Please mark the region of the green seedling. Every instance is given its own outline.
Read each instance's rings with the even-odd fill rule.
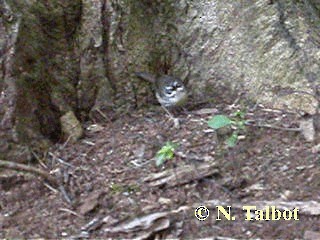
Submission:
[[[110,185],[110,189],[113,194],[115,194],[120,193],[124,191],[124,187],[119,184],[115,183],[113,183]]]
[[[207,122],[209,126],[210,127],[217,130],[226,127],[231,127],[233,130],[232,134],[226,139],[226,143],[228,147],[233,147],[237,144],[238,140],[239,132],[246,129],[245,128],[246,121],[245,118],[245,112],[238,110],[229,117],[224,115],[217,115],[208,120],[208,122]]]
[[[113,194],[122,193],[126,192],[130,194],[135,192],[139,191],[139,186],[137,185],[131,184],[133,185],[123,185],[115,183],[112,183],[110,186],[111,193]]]
[[[164,164],[165,162],[165,161],[173,159],[175,150],[178,146],[177,144],[170,142],[166,142],[166,144],[157,152],[156,157],[156,166],[158,167]]]

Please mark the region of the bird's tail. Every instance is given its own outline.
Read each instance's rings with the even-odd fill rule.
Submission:
[[[155,75],[145,72],[135,72],[135,75],[140,78],[144,80],[148,81],[152,83],[155,83],[156,78]]]

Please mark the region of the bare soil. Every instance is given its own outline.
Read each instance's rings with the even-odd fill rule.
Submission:
[[[306,232],[320,233],[320,216],[316,214],[300,213],[299,220],[259,221],[245,221],[245,212],[239,206],[259,201],[306,202],[313,201],[320,202],[320,155],[313,147],[320,142],[307,143],[299,132],[260,127],[247,126],[243,134],[244,138],[233,148],[226,148],[224,140],[228,134],[216,132],[209,128],[206,122],[213,114],[205,111],[194,110],[187,113],[179,113],[180,129],[174,129],[171,121],[160,108],[155,110],[145,109],[125,114],[119,118],[94,125],[88,122],[85,137],[75,144],[63,143],[54,146],[38,166],[49,171],[60,180],[65,192],[58,189],[50,189],[42,179],[31,175],[4,170],[0,171],[0,238],[105,238],[109,237],[124,238],[142,237],[157,238],[194,238],[215,237],[275,239],[300,239],[306,236]],[[181,183],[152,187],[144,179],[150,175],[168,170],[174,170],[186,165],[196,168],[203,164],[216,162],[218,171],[211,175]],[[281,111],[267,111],[261,107],[248,111],[246,118],[255,120],[256,124],[265,123],[290,129],[298,127],[297,115]],[[216,220],[217,215],[214,206],[208,206],[211,215],[204,221],[196,220],[194,213],[196,206],[207,203],[211,200],[224,203],[231,206],[232,212],[236,217],[236,221],[229,221],[222,216],[222,221]],[[154,157],[156,153],[168,140],[179,144],[174,159],[168,161],[161,167],[156,167]],[[131,228],[126,224],[138,217],[148,216],[153,213],[168,213],[149,225],[143,222],[138,226]],[[219,113],[227,114],[236,110],[215,106]],[[208,109],[213,107],[208,105],[200,107]]]

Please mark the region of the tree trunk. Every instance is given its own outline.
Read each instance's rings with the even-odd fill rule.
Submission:
[[[178,76],[188,83],[195,99],[209,100],[213,98],[217,102],[228,95],[238,94],[271,107],[288,108],[314,114],[318,109],[320,69],[320,32],[319,28],[320,0],[290,1],[272,1],[268,0],[240,1],[203,0],[199,1],[184,0],[174,1],[121,0],[27,1],[0,0],[0,71],[0,121],[0,157],[13,160],[30,158],[27,147],[45,149],[50,143],[63,139],[61,117],[72,110],[80,121],[85,121],[94,110],[123,109],[119,106],[134,106],[136,96],[152,95],[143,83],[134,78],[132,73],[136,71],[146,71],[158,74],[170,74]],[[24,152],[21,156],[17,158],[17,152]]]

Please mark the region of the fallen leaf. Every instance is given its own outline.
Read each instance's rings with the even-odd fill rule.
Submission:
[[[93,192],[85,199],[83,203],[79,208],[80,213],[83,215],[85,215],[90,212],[94,210],[99,204],[99,199],[102,194],[104,194],[104,192]]]

